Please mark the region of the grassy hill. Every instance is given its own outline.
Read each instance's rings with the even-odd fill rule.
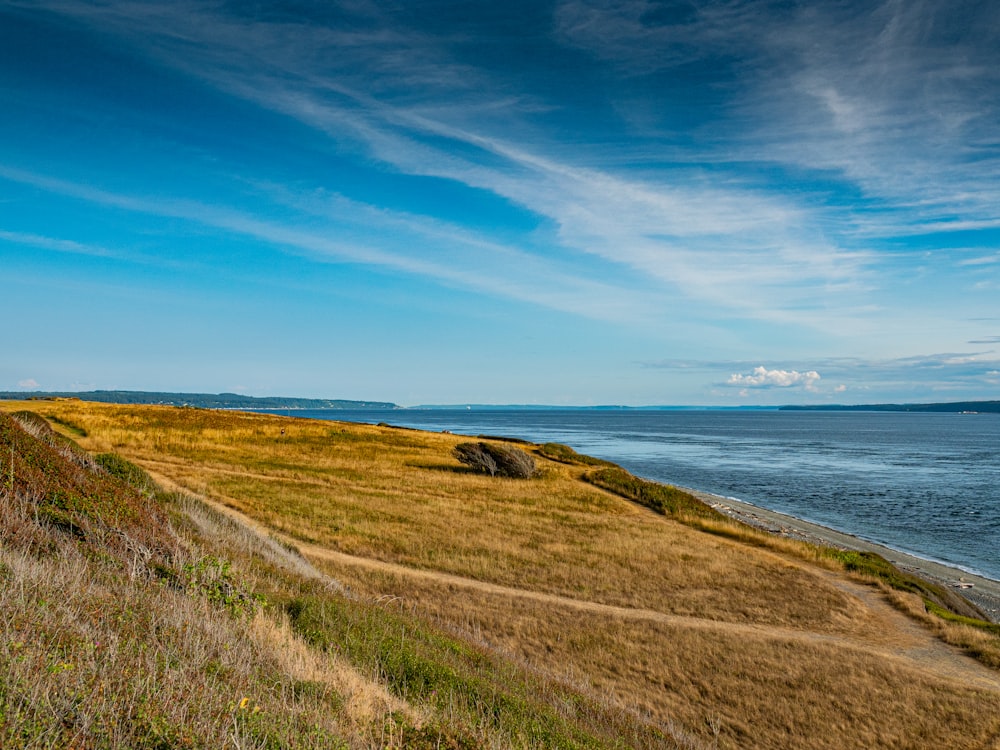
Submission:
[[[172,748],[597,747],[689,748],[994,747],[1000,732],[1000,641],[965,601],[871,559],[771,537],[722,518],[683,492],[642,481],[559,446],[518,446],[532,453],[539,469],[533,479],[512,480],[472,472],[452,454],[461,437],[385,427],[189,409],[57,401],[0,404],[0,747]]]

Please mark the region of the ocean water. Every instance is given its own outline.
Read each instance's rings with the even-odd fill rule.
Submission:
[[[808,520],[924,558],[940,561],[1000,581],[1000,415],[839,412],[719,411],[552,411],[424,410],[409,409],[396,411],[283,411],[294,416],[397,425],[469,435],[486,434],[565,443],[580,452],[616,462],[639,476],[730,497]]]

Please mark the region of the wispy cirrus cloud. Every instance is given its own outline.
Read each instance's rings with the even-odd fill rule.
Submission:
[[[841,250],[810,229],[810,218],[801,207],[778,198],[736,188],[720,188],[704,180],[646,181],[553,159],[529,148],[491,135],[495,122],[468,122],[471,111],[497,109],[475,103],[436,108],[430,103],[386,103],[338,87],[338,94],[349,96],[352,107],[323,95],[323,90],[284,80],[279,95],[261,97],[257,86],[249,87],[257,100],[329,133],[348,126],[382,160],[407,173],[446,178],[502,196],[550,221],[557,240],[563,248],[625,266],[670,287],[674,293],[739,310],[748,315],[825,326],[830,324],[830,309],[813,317],[801,308],[804,302],[838,289],[851,291],[862,287],[868,253]],[[461,111],[458,127],[444,118]],[[443,148],[429,139],[447,139]],[[798,308],[794,314],[781,310],[784,306]]]
[[[1000,264],[1000,250],[994,253],[986,255],[980,255],[977,257],[964,259],[959,261],[959,265],[968,266],[990,266]]]
[[[985,312],[995,309],[1000,161],[1000,9],[974,0],[790,3],[777,0],[548,0],[515,4],[386,4],[367,0],[251,4],[203,0],[8,0],[0,4],[0,37],[17,51],[0,57],[12,115],[0,122],[0,198],[20,207],[0,218],[0,251],[15,259],[29,284],[57,283],[80,273],[121,281],[123,287],[194,284],[240,300],[249,289],[272,288],[274,307],[301,318],[295,330],[322,338],[321,320],[343,321],[374,298],[378,313],[351,327],[374,362],[401,340],[401,328],[431,327],[487,295],[483,316],[504,341],[533,341],[539,321],[560,331],[564,365],[589,344],[618,356],[588,364],[594,382],[615,383],[620,368],[658,351],[676,352],[671,374],[636,372],[636,400],[658,399],[665,382],[686,400],[746,390],[770,399],[789,392],[816,401],[846,391],[983,390],[1000,369]],[[319,286],[343,283],[344,294],[324,294]],[[158,273],[173,263],[192,275]],[[526,352],[512,372],[532,369]],[[454,359],[467,358],[465,336]]]
[[[994,94],[1000,83],[1000,51],[994,31],[1000,23],[1000,7],[973,1],[789,4],[754,0],[656,5],[646,0],[567,0],[558,7],[559,29],[564,38],[633,77],[667,76],[673,69],[699,60],[714,63],[719,91],[734,92],[730,98],[718,100],[714,116],[698,124],[713,139],[701,158],[775,163],[791,168],[823,171],[854,184],[876,211],[855,213],[844,221],[870,237],[912,232],[952,231],[996,227],[996,207],[1000,192],[994,177],[1000,160],[997,132],[1000,104]]]
[[[443,284],[517,300],[594,319],[625,321],[643,320],[652,301],[645,295],[581,276],[559,262],[523,252],[462,228],[421,216],[406,215],[337,196],[317,197],[316,193],[297,194],[275,186],[264,187],[280,204],[295,207],[300,216],[280,221],[263,219],[237,209],[171,197],[128,195],[0,165],[0,177],[91,203],[138,213],[178,219],[232,232],[323,261],[357,263],[418,275]],[[12,232],[0,232],[0,239],[59,250],[110,256],[108,252],[74,242]],[[360,231],[374,222],[387,229],[394,240],[378,242]],[[405,250],[417,243],[426,250],[415,256]],[[472,264],[467,259],[471,251],[481,258]]]
[[[600,144],[583,128],[574,148],[567,148],[564,129],[554,130],[534,115],[563,106],[517,86],[519,70],[483,69],[456,52],[463,40],[403,22],[367,3],[342,8],[339,24],[300,23],[292,14],[270,18],[221,12],[218,7],[195,2],[169,4],[142,2],[103,4],[49,0],[43,3],[115,36],[158,64],[177,68],[221,90],[305,123],[340,143],[352,142],[388,166],[407,174],[444,178],[498,196],[539,216],[537,237],[562,253],[580,257],[578,275],[598,274],[590,283],[601,285],[604,270],[587,270],[584,259],[595,258],[655,287],[661,300],[685,300],[748,317],[827,330],[864,325],[864,296],[872,287],[873,254],[862,248],[843,246],[823,229],[825,222],[814,207],[774,190],[762,190],[710,176],[692,167],[633,171],[599,165]],[[367,253],[367,261],[412,270],[429,267],[422,248],[410,250],[407,260]],[[518,252],[535,265],[544,264],[537,249],[520,243]],[[742,13],[736,8],[709,24],[720,31]],[[521,288],[521,283],[487,271],[495,287]],[[451,270],[436,276],[465,284],[461,274]],[[482,248],[469,258],[490,267]],[[670,41],[653,39],[653,47]]]
[[[0,228],[0,242],[6,242],[21,245],[26,245],[59,252],[101,257],[114,257],[115,253],[108,249],[97,245],[82,243],[70,240],[48,237],[31,233],[5,231]]]
[[[756,138],[777,158],[815,168],[837,170],[889,213],[857,216],[859,224],[891,236],[913,228],[921,232],[970,230],[995,226],[998,191],[994,175],[1000,156],[995,137],[1000,106],[992,94],[1000,81],[1000,56],[992,31],[1000,20],[998,8],[977,3],[884,3],[869,10],[857,5],[840,12],[829,6],[801,15],[792,22],[792,33],[766,34],[766,42],[788,65],[770,68],[773,74],[762,80],[758,91],[783,113],[777,121],[788,124],[769,133],[761,127]],[[759,104],[747,103],[747,110],[760,112]]]

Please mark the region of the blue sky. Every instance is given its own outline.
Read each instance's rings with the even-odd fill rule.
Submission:
[[[137,389],[376,399],[401,403],[699,404],[856,403],[1000,398],[1000,4],[959,0],[890,2],[681,2],[574,0],[563,2],[257,2],[0,0],[0,314],[0,390]]]

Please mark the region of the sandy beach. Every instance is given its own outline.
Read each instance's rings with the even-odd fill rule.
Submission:
[[[978,576],[950,566],[927,560],[784,514],[728,498],[688,489],[691,493],[717,510],[739,521],[774,534],[839,548],[876,552],[901,569],[953,589],[981,609],[994,622],[1000,622],[1000,582]]]

